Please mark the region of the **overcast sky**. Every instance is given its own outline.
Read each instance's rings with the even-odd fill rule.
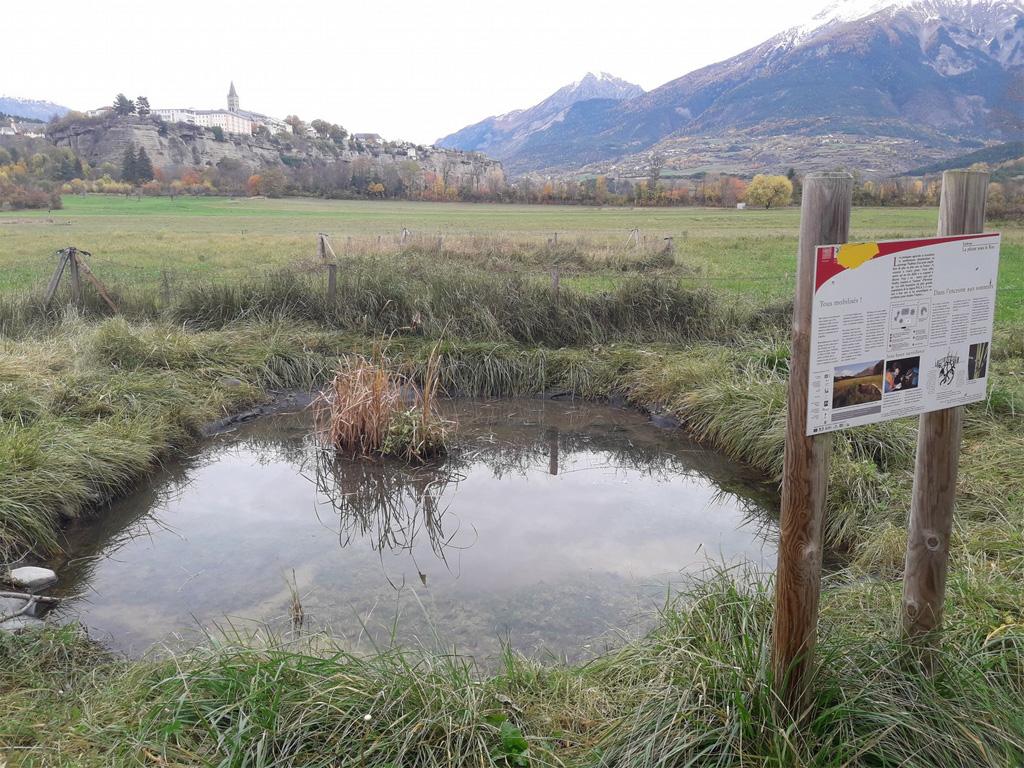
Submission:
[[[729,57],[813,16],[829,0],[788,0],[782,4],[753,0],[603,2],[599,0],[523,0],[488,3],[481,0],[437,0],[433,2],[294,0],[282,2],[106,0],[3,3],[4,65],[0,71],[0,95],[45,99],[80,110],[111,103],[116,92],[148,96],[153,107],[187,106],[207,108],[224,106],[229,81],[235,81],[242,107],[282,117],[293,113],[308,121],[318,116],[357,131],[427,143],[482,118],[533,104],[588,71],[606,71],[650,89],[699,67]]]

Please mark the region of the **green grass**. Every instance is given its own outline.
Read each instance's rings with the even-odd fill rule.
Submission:
[[[789,352],[788,275],[795,248],[796,211],[611,210],[215,199],[133,200],[95,197],[69,200],[66,212],[0,216],[0,420],[0,548],[6,558],[54,550],[64,518],[102,513],[102,502],[136,485],[166,457],[197,441],[201,424],[264,399],[266,390],[325,383],[341,354],[383,351],[422,374],[437,338],[441,383],[452,393],[512,396],[559,388],[590,398],[621,396],[637,406],[668,410],[701,442],[778,480],[781,474]],[[842,570],[828,581],[823,600],[819,670],[806,713],[787,713],[772,696],[768,678],[771,584],[744,575],[716,574],[669,603],[655,632],[583,667],[544,665],[509,655],[495,675],[452,653],[394,648],[356,657],[323,638],[301,646],[263,645],[250,638],[215,638],[188,654],[142,662],[112,659],[72,628],[0,640],[0,764],[33,765],[679,766],[1009,766],[1024,763],[1024,320],[1017,293],[1001,292],[988,399],[967,409],[944,643],[934,677],[922,676],[895,631],[916,434],[915,420],[899,420],[834,434],[825,537]],[[37,301],[49,262],[35,263],[70,232],[117,294],[126,316],[107,319],[91,291],[83,314],[68,309],[65,292],[47,314]],[[934,229],[934,211],[855,210],[855,237],[925,234]],[[355,243],[339,274],[339,301],[326,302],[321,271],[307,263],[318,229]],[[624,228],[677,234],[675,260],[666,264],[655,247],[623,252]],[[1008,231],[1002,285],[1020,279],[1021,229]],[[401,254],[395,237],[401,227],[446,229],[446,246],[415,237]],[[171,268],[188,274],[164,297],[158,276]],[[556,262],[564,274],[557,304],[546,273]],[[717,280],[743,268],[768,281]],[[558,229],[559,247],[548,246],[545,233]],[[382,230],[394,244],[376,248]]]
[[[172,659],[128,662],[107,658],[71,627],[27,638],[0,637],[0,743],[11,765],[412,766],[732,766],[1012,766],[1024,760],[1024,633],[1021,623],[1011,624],[984,599],[998,593],[1018,618],[1024,609],[1019,591],[1008,591],[998,577],[981,571],[952,579],[954,614],[933,676],[922,675],[910,650],[893,639],[881,620],[899,602],[898,584],[862,584],[835,579],[823,600],[820,673],[812,679],[806,711],[791,714],[773,696],[768,670],[772,600],[770,583],[725,572],[711,572],[684,597],[668,602],[655,632],[583,667],[541,665],[507,653],[497,673],[484,676],[469,659],[422,649],[384,648],[369,656],[354,656],[323,638],[287,645],[237,637],[211,638],[210,645]]]
[[[800,210],[649,209],[315,200],[311,199],[133,198],[92,195],[84,197],[66,196],[63,211],[0,212],[0,295],[42,289],[55,264],[52,253],[71,244],[92,253],[96,273],[116,289],[159,286],[165,278],[174,292],[195,283],[236,282],[260,272],[314,259],[316,232],[328,232],[340,258],[356,255],[391,256],[410,250],[427,251],[431,258],[479,265],[481,253],[496,249],[503,267],[545,274],[561,262],[569,283],[583,290],[602,290],[621,279],[621,265],[643,260],[643,252],[625,246],[629,231],[637,226],[646,238],[647,250],[658,250],[667,236],[675,237],[675,265],[659,270],[691,287],[703,286],[775,298],[790,296]],[[934,234],[937,219],[934,208],[855,208],[850,238],[870,240]],[[1014,321],[1024,316],[1024,227],[1006,222],[1000,281],[999,318]],[[558,231],[560,248],[552,250],[546,243]],[[399,242],[403,227],[412,232],[405,244]]]

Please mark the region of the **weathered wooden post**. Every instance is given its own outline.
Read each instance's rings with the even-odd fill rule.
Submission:
[[[58,252],[58,263],[45,291],[44,296],[44,308],[48,307],[58,287],[65,268],[69,260],[69,249],[64,249]]]
[[[107,291],[105,286],[94,274],[83,256],[93,256],[90,252],[74,249],[74,260],[78,263],[78,268],[87,280],[90,281],[100,296],[115,314],[119,311],[115,303]]]
[[[782,491],[772,659],[776,692],[791,709],[799,707],[813,663],[821,580],[824,511],[831,441],[830,434],[806,436],[810,358],[810,342],[816,251],[818,245],[844,243],[848,237],[852,199],[852,176],[844,173],[809,174],[805,179],[801,210],[801,221],[792,332],[792,344],[787,402],[788,408]]]
[[[77,249],[74,247],[68,247],[68,265],[70,273],[72,300],[76,307],[81,307],[82,295],[81,277],[77,255]]]
[[[318,256],[321,263],[327,263],[327,256],[326,235],[323,233],[318,233],[317,238],[317,242]]]
[[[963,407],[959,406],[922,414],[920,418],[905,564],[902,601],[902,626],[905,636],[912,640],[933,641],[942,621],[961,437]],[[989,173],[980,171],[946,171],[943,175],[938,230],[939,237],[981,233],[984,228],[985,210]]]

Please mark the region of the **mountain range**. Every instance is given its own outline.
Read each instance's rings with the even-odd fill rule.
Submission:
[[[27,99],[5,96],[0,96],[0,113],[17,117],[46,121],[55,115],[62,116],[68,112],[68,108],[48,101]]]
[[[897,172],[1024,135],[1024,0],[848,0],[829,7],[804,24],[793,27],[736,56],[692,72],[648,92],[591,95],[568,85],[537,106],[477,123],[440,140],[440,145],[495,154],[512,172],[547,171],[645,175],[655,154],[668,172],[784,170],[791,165],[803,170],[855,167],[870,175]],[[558,109],[543,107],[554,99]]]
[[[615,102],[641,96],[644,92],[640,86],[603,72],[586,74],[582,79],[561,88],[539,103],[531,107],[484,119],[436,142],[438,146],[454,149],[469,149],[482,152],[498,159],[505,159],[516,155],[532,136],[545,132],[563,120],[570,109],[578,103],[597,100]]]

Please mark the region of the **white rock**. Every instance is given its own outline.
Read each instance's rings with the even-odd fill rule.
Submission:
[[[11,570],[8,575],[8,580],[17,587],[30,590],[45,588],[57,582],[57,576],[55,572],[46,568],[30,566],[25,566]]]

